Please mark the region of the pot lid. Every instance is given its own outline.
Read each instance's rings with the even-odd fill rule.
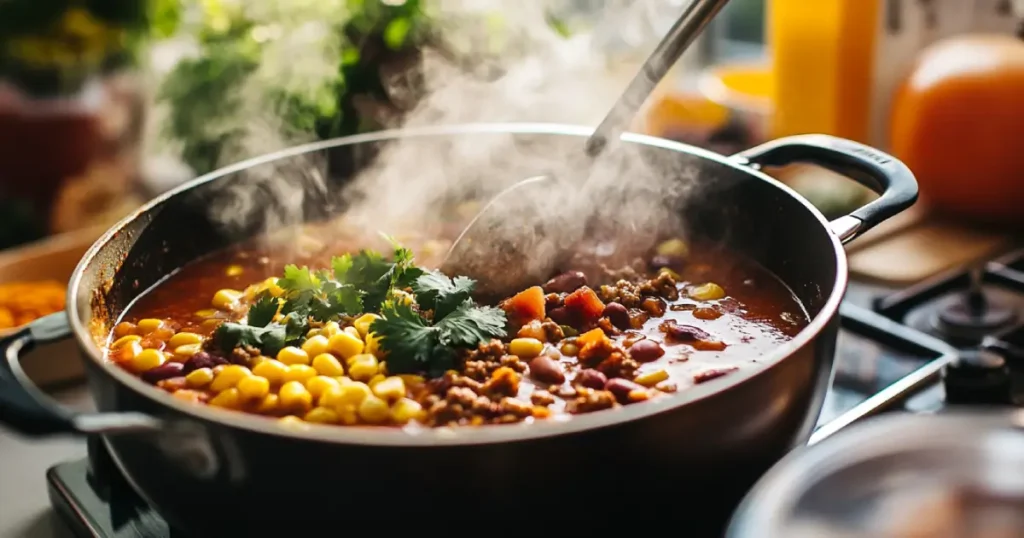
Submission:
[[[797,449],[771,469],[750,492],[734,516],[727,533],[727,538],[867,538],[1024,537],[1024,410],[1011,413],[952,412],[935,415],[890,414],[848,428],[814,446]]]

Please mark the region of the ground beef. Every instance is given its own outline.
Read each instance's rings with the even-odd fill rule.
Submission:
[[[617,377],[629,379],[633,379],[639,367],[639,363],[620,350],[615,350],[605,359],[596,365],[595,369],[604,374],[609,378],[613,378]]]
[[[574,398],[566,402],[566,412],[574,414],[579,414],[592,412],[611,408],[619,405],[615,397],[611,392],[603,390],[596,390],[583,387],[577,387],[576,394]]]
[[[506,367],[519,374],[524,373],[528,367],[517,356],[505,354],[505,345],[499,340],[493,339],[488,342],[482,344],[476,349],[469,352],[464,358],[464,365],[463,370],[464,374],[472,379],[482,382],[487,381],[498,368]]]

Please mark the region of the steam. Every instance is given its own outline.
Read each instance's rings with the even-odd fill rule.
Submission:
[[[347,203],[345,226],[403,236],[449,233],[451,201],[469,198],[482,199],[522,179],[544,173],[558,179],[537,196],[508,206],[493,225],[494,241],[528,242],[537,259],[548,260],[585,234],[604,233],[640,250],[672,221],[677,201],[689,197],[697,173],[691,163],[628,145],[615,148],[595,164],[583,155],[583,137],[546,136],[530,137],[495,131],[444,137],[420,136],[395,140],[336,195]],[[529,122],[597,125],[629,79],[609,72],[607,58],[596,51],[592,34],[566,38],[557,34],[545,20],[554,1],[438,0],[436,4],[449,50],[475,50],[498,32],[505,37],[501,55],[482,54],[469,73],[441,51],[427,51],[420,60],[427,94],[393,126],[414,130],[471,123]],[[239,97],[242,111],[234,121],[244,123],[245,137],[225,158],[229,161],[266,153],[311,140],[309,134],[288,132],[276,111],[263,102],[267,82],[315,91],[337,65],[338,45],[324,27],[293,14],[285,19],[268,7],[261,14],[275,42]],[[328,191],[326,162],[315,154],[247,170],[245,181],[227,187],[211,201],[211,216],[228,229],[244,226],[258,212],[266,229],[278,230],[300,222],[310,196],[322,197]],[[667,0],[608,0],[598,22],[622,26],[656,4],[663,7]],[[480,24],[481,13],[498,13],[503,26],[499,29]],[[396,77],[388,91],[400,98],[407,82]],[[681,11],[683,2],[677,2],[671,16]],[[536,226],[539,214],[545,218],[544,226]],[[597,233],[587,225],[600,223]],[[236,128],[237,124],[210,128]]]

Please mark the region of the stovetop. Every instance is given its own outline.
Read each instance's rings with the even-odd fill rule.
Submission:
[[[850,424],[869,416],[892,411],[935,413],[956,405],[1024,406],[1024,248],[970,270],[953,271],[908,288],[895,291],[853,282],[840,311],[842,325],[837,345],[834,379],[810,443],[817,443]],[[89,440],[89,458],[53,466],[47,474],[51,502],[77,536],[93,538],[184,538],[172,529],[132,491],[113,465],[100,440]]]

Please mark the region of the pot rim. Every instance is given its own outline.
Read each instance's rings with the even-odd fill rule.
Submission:
[[[846,256],[839,238],[831,232],[824,216],[791,188],[738,160],[685,144],[641,134],[626,133],[621,136],[623,141],[692,155],[718,163],[768,183],[792,197],[814,217],[831,240],[836,264],[836,279],[820,311],[796,337],[761,357],[760,367],[739,371],[676,393],[630,406],[558,419],[497,425],[409,429],[350,426],[342,427],[304,423],[286,426],[265,417],[222,410],[177,399],[108,362],[79,315],[79,296],[91,301],[92,294],[79,294],[83,274],[109,242],[134,220],[197,186],[261,164],[335,147],[404,138],[477,134],[541,135],[575,136],[582,139],[594,132],[592,127],[547,123],[471,123],[384,130],[301,145],[245,160],[208,173],[175,188],[151,200],[109,229],[91,246],[77,266],[68,285],[67,315],[79,346],[99,370],[138,395],[190,418],[257,433],[340,444],[417,447],[490,444],[528,441],[624,424],[672,410],[712,396],[748,382],[771,369],[818,336],[836,315],[847,284],[848,272]]]

